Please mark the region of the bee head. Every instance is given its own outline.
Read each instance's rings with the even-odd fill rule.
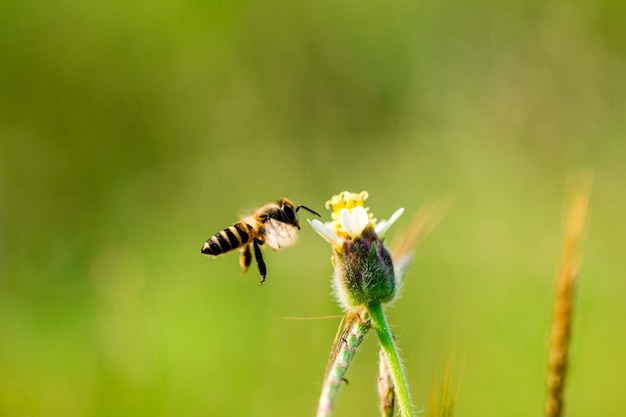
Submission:
[[[321,217],[318,213],[312,210],[307,207],[302,205],[295,207],[293,203],[289,200],[285,198],[278,200],[278,204],[286,222],[287,223],[292,225],[299,229],[300,227],[297,215],[297,213],[301,207],[302,208],[319,217]]]

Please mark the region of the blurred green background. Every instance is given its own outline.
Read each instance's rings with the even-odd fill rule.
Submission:
[[[266,251],[268,282],[259,288],[256,271],[240,276],[236,253],[213,259],[198,253],[203,241],[257,205],[284,196],[321,212],[328,197],[343,190],[370,191],[369,205],[377,218],[386,218],[400,205],[408,211],[388,233],[390,242],[408,226],[412,214],[426,202],[448,197],[453,202],[443,221],[421,246],[406,279],[402,297],[389,310],[418,410],[427,407],[431,385],[453,351],[463,378],[456,416],[541,416],[554,283],[572,174],[591,168],[596,176],[577,303],[567,397],[568,416],[623,415],[626,360],[626,265],[623,240],[626,233],[626,5],[618,1],[527,1],[419,2],[402,0],[363,2],[194,1],[7,1],[0,8],[0,416],[313,416],[337,320],[287,321],[286,316],[310,317],[341,313],[330,295],[330,247],[305,224],[297,246],[277,253]],[[377,348],[373,333],[358,356],[339,400],[336,416],[378,416],[376,395]]]

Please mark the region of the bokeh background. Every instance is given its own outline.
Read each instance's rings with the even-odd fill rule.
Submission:
[[[199,1],[6,1],[0,8],[0,416],[313,416],[338,319],[295,321],[285,317],[314,317],[341,313],[330,295],[330,246],[305,225],[296,246],[277,253],[266,251],[268,282],[260,288],[256,271],[240,276],[236,253],[213,259],[198,253],[203,241],[257,205],[284,196],[323,212],[327,198],[343,190],[370,191],[369,207],[381,219],[402,205],[408,212],[388,233],[391,243],[425,202],[450,199],[451,206],[442,222],[420,247],[406,278],[402,297],[389,310],[418,409],[428,408],[431,386],[453,352],[456,356],[455,372],[463,374],[456,416],[541,416],[553,290],[572,175],[592,169],[595,179],[577,305],[567,396],[568,416],[623,415],[626,360],[626,261],[624,239],[626,232],[626,7],[619,1],[524,1],[420,2],[403,0],[359,2]],[[372,333],[356,359],[338,403],[337,416],[376,416],[377,345]]]

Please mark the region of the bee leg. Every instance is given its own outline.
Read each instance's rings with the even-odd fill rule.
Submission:
[[[264,282],[266,278],[266,267],[262,254],[260,247],[260,245],[264,243],[255,238],[253,243],[254,247],[255,258],[258,265],[259,272],[262,278],[261,282],[260,280],[260,284],[261,286]]]
[[[251,258],[252,260],[250,249],[250,245],[246,245],[240,249],[241,253],[240,258],[240,265],[242,269],[242,274],[246,272],[247,272],[248,269],[251,263]]]

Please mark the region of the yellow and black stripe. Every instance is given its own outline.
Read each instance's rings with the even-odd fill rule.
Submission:
[[[225,253],[238,248],[249,243],[253,238],[253,227],[245,222],[240,222],[216,234],[205,242],[201,250],[202,253],[210,255],[217,255]]]

